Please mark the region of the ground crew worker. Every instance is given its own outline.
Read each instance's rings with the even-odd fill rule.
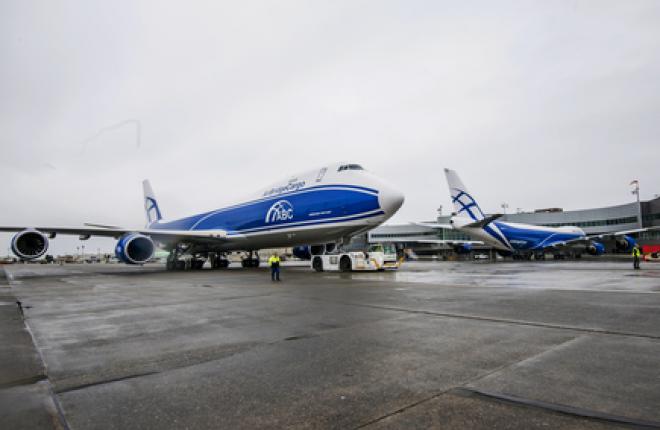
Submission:
[[[634,269],[640,269],[640,250],[638,246],[639,245],[635,245],[632,252],[634,267]]]
[[[271,280],[274,281],[280,281],[280,261],[281,261],[279,257],[276,253],[273,253],[270,258],[269,257],[268,263],[271,268]]]

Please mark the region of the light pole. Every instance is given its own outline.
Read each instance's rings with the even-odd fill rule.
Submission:
[[[633,180],[630,184],[632,187],[634,184],[634,189],[630,192],[634,195],[636,195],[636,199],[638,203],[640,202],[640,198],[639,189],[640,189],[638,180]]]
[[[503,208],[503,214],[506,215],[506,209],[510,207],[509,206],[508,203],[504,202],[501,205],[502,210]]]
[[[636,200],[638,207],[638,227],[642,229],[642,211],[640,199],[640,191],[639,182],[638,180],[634,180],[632,181],[631,181],[630,185],[634,187],[631,193],[636,196]]]

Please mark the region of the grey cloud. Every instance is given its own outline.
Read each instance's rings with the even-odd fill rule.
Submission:
[[[450,207],[442,167],[456,168],[486,210],[497,210],[504,200],[513,208],[559,207],[576,208],[614,204],[631,199],[628,181],[639,178],[644,199],[659,193],[660,172],[657,168],[660,100],[660,4],[655,1],[567,1],[547,2],[342,1],[338,2],[77,2],[9,1],[0,5],[0,143],[0,180],[5,186],[0,224],[79,224],[86,221],[140,226],[143,222],[140,181],[150,177],[167,216],[178,216],[224,205],[265,184],[304,169],[337,160],[355,160],[400,186],[408,198],[393,223],[432,218],[438,206]]]

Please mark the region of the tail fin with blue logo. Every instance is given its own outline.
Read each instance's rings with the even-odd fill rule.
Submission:
[[[476,222],[482,221],[486,218],[473,196],[468,191],[455,171],[445,168],[445,172],[454,209],[456,216],[469,218]]]
[[[146,214],[147,222],[147,227],[153,223],[162,219],[162,215],[159,208],[155,195],[153,191],[150,183],[147,179],[143,181],[144,202],[144,206]]]

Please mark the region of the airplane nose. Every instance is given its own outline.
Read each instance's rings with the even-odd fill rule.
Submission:
[[[380,188],[379,197],[380,205],[383,210],[388,216],[394,214],[401,207],[403,203],[405,198],[402,192],[388,185],[384,185]]]

